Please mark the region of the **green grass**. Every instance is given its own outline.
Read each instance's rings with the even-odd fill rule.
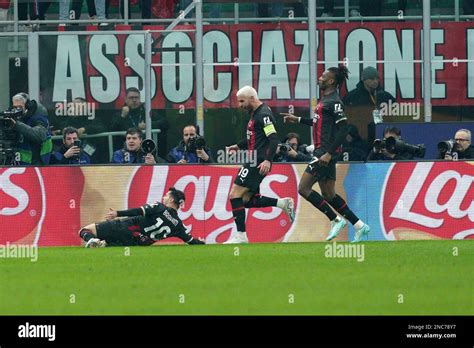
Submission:
[[[113,315],[328,315],[473,315],[473,241],[409,241],[403,242],[366,242],[363,262],[359,262],[354,258],[325,258],[325,243],[239,245],[240,256],[234,256],[235,245],[137,247],[130,249],[130,256],[125,256],[124,248],[87,249],[81,248],[40,248],[37,263],[26,259],[0,259],[0,315],[52,315],[56,314]],[[179,303],[180,294],[184,294],[185,303]],[[458,248],[458,256],[453,255],[453,248]],[[70,303],[71,294],[75,296],[75,303]],[[291,293],[294,297],[294,303],[289,303]],[[399,294],[403,295],[403,303],[399,303]]]

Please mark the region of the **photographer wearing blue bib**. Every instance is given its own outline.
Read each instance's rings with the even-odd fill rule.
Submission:
[[[1,149],[0,154],[4,157],[10,157],[1,164],[14,165],[44,165],[49,164],[52,148],[51,134],[49,130],[49,124],[47,114],[38,107],[38,103],[34,100],[30,100],[26,93],[19,93],[12,97],[12,110],[3,112],[0,116],[1,120],[0,125],[1,129],[0,136]],[[8,142],[9,148],[7,149],[4,142]]]

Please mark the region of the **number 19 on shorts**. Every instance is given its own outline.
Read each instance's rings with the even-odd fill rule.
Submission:
[[[243,167],[239,170],[238,175],[239,177],[243,179],[245,179],[247,176],[249,172],[249,169],[245,167]]]

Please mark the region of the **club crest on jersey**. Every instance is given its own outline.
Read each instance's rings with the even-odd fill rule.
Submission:
[[[343,112],[342,104],[338,103],[334,104],[334,113],[337,114],[342,114]]]

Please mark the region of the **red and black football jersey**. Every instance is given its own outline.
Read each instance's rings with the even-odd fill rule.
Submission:
[[[260,162],[264,160],[269,149],[269,141],[268,136],[271,134],[277,133],[274,125],[275,121],[272,111],[266,104],[261,104],[254,112],[247,125],[247,151],[257,151],[257,161]]]
[[[344,110],[344,106],[340,97],[336,90],[332,93],[322,97],[317,105],[313,118],[313,141],[315,146],[315,150],[319,150],[318,152],[323,153],[327,152],[332,144],[334,143],[335,137],[337,131],[336,124],[347,119]]]
[[[177,210],[170,208],[168,208],[160,202],[156,202],[155,204],[146,204],[141,207],[143,211],[144,215],[138,216],[132,218],[137,225],[139,225],[141,233],[156,241],[171,237],[178,237],[186,243],[189,243],[193,238],[187,231],[178,215]]]

